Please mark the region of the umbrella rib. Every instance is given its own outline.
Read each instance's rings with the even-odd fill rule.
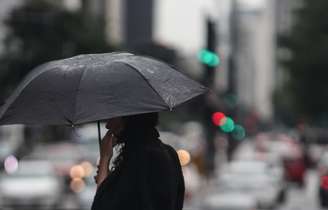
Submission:
[[[149,86],[159,97],[168,107],[171,111],[173,107],[172,107],[166,103],[166,102],[162,97],[156,90],[148,81],[146,77],[141,73],[140,74],[140,70],[139,72],[138,69],[132,65],[123,61],[119,61],[123,64],[126,65],[131,68],[139,74],[146,82]]]
[[[73,110],[72,120],[69,122],[73,125],[74,125],[76,114],[77,107],[76,109],[77,103],[78,93],[80,90],[81,82],[86,71],[86,68],[82,68],[82,72],[78,83],[77,87],[75,91],[76,92],[75,97],[73,108],[72,112]]]

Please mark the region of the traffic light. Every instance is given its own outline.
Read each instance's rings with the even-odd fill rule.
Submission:
[[[234,122],[231,118],[226,116],[224,113],[220,112],[214,112],[212,115],[212,120],[213,124],[217,127],[220,127],[223,132],[228,133],[232,132],[233,131],[235,127],[235,123]]]
[[[199,52],[198,57],[199,61],[204,64],[210,67],[217,67],[220,63],[220,59],[218,55],[216,53],[206,49],[203,49]]]
[[[223,125],[220,126],[221,130],[226,133],[229,133],[233,131],[235,127],[235,123],[234,122],[230,117],[226,117],[224,122]]]
[[[246,136],[246,132],[243,126],[236,124],[232,118],[225,115],[224,113],[220,112],[214,112],[211,117],[212,123],[216,126],[214,127],[218,127],[225,133],[231,133],[232,137],[236,140],[243,140]]]
[[[216,112],[212,114],[212,121],[215,126],[220,126],[224,124],[224,118],[227,117],[223,114],[225,113],[220,112]]]
[[[235,127],[233,131],[232,132],[232,137],[237,140],[241,140],[240,141],[244,139],[246,136],[246,132],[243,126],[239,125],[235,125]]]

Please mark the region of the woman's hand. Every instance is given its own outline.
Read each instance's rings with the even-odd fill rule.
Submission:
[[[113,146],[117,141],[117,137],[116,139],[115,134],[118,134],[123,130],[124,126],[123,120],[120,116],[115,118],[109,119],[106,124],[106,129],[107,127],[108,131],[101,141],[100,150],[100,158],[97,173],[98,174],[94,177],[98,187],[104,180],[109,174],[109,164],[111,159],[113,155]]]
[[[97,173],[95,177],[94,178],[97,185],[98,186],[100,185],[109,174],[109,164],[111,159],[113,155],[113,141],[115,141],[115,135],[110,131],[108,131],[104,137],[101,142],[100,151],[100,157]]]
[[[116,137],[115,136],[111,131],[108,131],[104,137],[103,138],[101,142],[100,151],[100,160],[103,160],[110,161],[112,157],[113,153],[113,142]]]

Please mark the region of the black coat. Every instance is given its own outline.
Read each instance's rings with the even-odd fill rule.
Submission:
[[[155,140],[133,150],[133,154],[127,159],[119,169],[108,176],[99,187],[96,193],[91,210],[182,210],[183,206],[185,188],[182,171],[177,154],[173,148],[163,143],[159,140]]]

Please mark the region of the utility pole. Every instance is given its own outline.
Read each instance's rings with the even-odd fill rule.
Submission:
[[[237,92],[236,87],[236,76],[237,68],[236,70],[237,64],[237,59],[238,37],[238,31],[239,33],[238,26],[238,17],[237,4],[236,0],[232,0],[231,3],[231,7],[230,20],[230,54],[228,63],[229,67],[228,74],[228,94],[236,95]]]
[[[216,27],[215,23],[211,20],[207,19],[206,22],[206,50],[210,51],[208,52],[216,53],[217,39]],[[205,75],[204,78],[204,83],[208,86],[212,88],[214,85],[215,71],[216,67],[211,66],[207,64],[204,64]]]
[[[209,177],[213,174],[215,167],[215,152],[216,152],[215,148],[214,139],[217,128],[211,123],[211,117],[216,108],[210,100],[211,97],[204,95],[203,98],[204,103],[203,112],[203,126],[205,131],[206,143],[206,150],[205,159],[206,173]],[[203,83],[206,87],[213,88],[214,86],[214,82],[216,67],[215,56],[217,56],[216,53],[217,39],[216,26],[214,22],[210,19],[206,19],[206,46],[205,53],[209,54],[204,56],[204,60],[206,60],[206,57],[213,57],[212,61],[208,62],[203,65],[204,72]]]

